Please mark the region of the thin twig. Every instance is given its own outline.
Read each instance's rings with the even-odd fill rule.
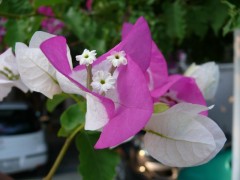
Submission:
[[[90,63],[87,67],[86,65],[87,71],[87,88],[90,90],[92,90],[92,85],[91,87],[92,79],[92,66]]]
[[[82,130],[84,126],[84,124],[83,124],[77,128],[73,133],[68,136],[64,144],[53,165],[46,177],[43,178],[43,180],[52,180],[52,178],[54,175],[62,160],[64,156],[72,141],[76,134]]]

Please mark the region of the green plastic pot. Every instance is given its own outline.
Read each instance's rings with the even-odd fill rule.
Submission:
[[[222,151],[221,151],[216,157],[207,163],[203,165],[195,167],[181,169],[179,173],[179,175],[178,180],[231,180],[231,159],[232,153],[231,149],[226,150]]]

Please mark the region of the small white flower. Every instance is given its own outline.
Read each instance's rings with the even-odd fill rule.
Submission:
[[[99,71],[97,71],[93,76],[93,82],[91,83],[91,87],[92,86],[94,90],[98,91],[100,93],[107,92],[109,89],[113,89],[114,87],[114,83],[115,85],[116,80],[109,72]]]
[[[85,49],[81,55],[77,55],[76,58],[77,61],[79,61],[80,65],[85,65],[89,66],[88,65],[93,63],[96,59],[96,50],[88,51],[90,50]]]
[[[126,55],[124,51],[116,52],[114,52],[116,51],[112,52],[110,56],[107,57],[107,61],[108,59],[112,64],[114,67],[118,67],[123,64],[124,65],[125,65],[127,64],[127,60],[125,56],[126,56]]]

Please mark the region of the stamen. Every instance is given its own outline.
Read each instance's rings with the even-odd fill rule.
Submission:
[[[5,67],[4,66],[3,70],[0,70],[0,74],[1,74],[7,78],[7,79],[12,80],[19,80],[20,76],[19,74],[14,74],[9,68]]]

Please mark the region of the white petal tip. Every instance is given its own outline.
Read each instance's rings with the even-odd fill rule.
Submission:
[[[215,106],[216,105],[212,105],[208,107],[208,110],[210,110],[214,108]]]

